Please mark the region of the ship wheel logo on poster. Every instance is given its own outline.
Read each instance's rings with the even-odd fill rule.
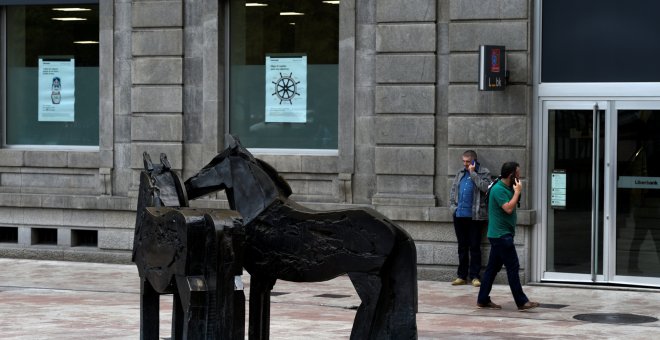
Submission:
[[[300,81],[295,81],[291,73],[288,75],[283,75],[280,72],[280,78],[276,81],[271,83],[275,84],[275,91],[272,95],[277,96],[280,100],[281,105],[283,101],[287,101],[291,104],[294,97],[299,94],[296,90],[297,84],[300,84]]]

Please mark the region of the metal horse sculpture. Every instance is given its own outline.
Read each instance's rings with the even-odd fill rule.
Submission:
[[[241,286],[235,289],[235,276],[241,274],[242,270],[240,258],[242,254],[243,230],[238,213],[226,210],[205,210],[188,208],[187,196],[181,180],[171,169],[165,155],[161,154],[161,164],[154,164],[148,154],[144,153],[145,170],[141,172],[134,244],[133,260],[137,265],[141,280],[141,320],[140,338],[144,340],[159,339],[159,295],[172,293],[174,297],[172,339],[244,339],[245,299]]]
[[[357,209],[330,211],[314,211],[302,206],[287,198],[291,193],[290,187],[270,165],[254,157],[234,138],[229,135],[230,145],[194,176],[185,181],[187,195],[191,199],[224,189],[232,209],[238,211],[243,219],[246,237],[243,267],[251,274],[249,330],[249,339],[269,339],[270,293],[277,279],[299,282],[316,282],[328,280],[347,273],[361,300],[353,325],[351,339],[417,339],[416,315],[417,307],[416,250],[413,240],[406,231],[372,209]]]

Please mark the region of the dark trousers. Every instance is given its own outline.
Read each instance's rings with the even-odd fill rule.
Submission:
[[[508,234],[498,238],[489,238],[491,246],[488,262],[481,285],[478,297],[477,303],[482,304],[486,304],[491,301],[489,295],[491,291],[494,280],[497,274],[501,269],[503,265],[506,266],[507,277],[510,288],[517,306],[521,306],[529,301],[522,288],[519,277],[519,262],[512,235]]]
[[[474,220],[468,217],[454,217],[454,223],[455,231],[458,243],[458,249],[459,265],[457,271],[457,276],[462,279],[467,280],[469,275],[470,280],[480,278],[481,262],[481,245],[482,231],[486,221]]]

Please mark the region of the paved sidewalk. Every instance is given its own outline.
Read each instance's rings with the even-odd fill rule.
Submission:
[[[635,324],[608,324],[587,322],[574,319],[574,315],[589,313],[628,313],[660,319],[660,290],[643,289],[623,290],[528,285],[523,288],[531,299],[542,303],[542,308],[526,312],[517,312],[507,285],[496,285],[491,296],[494,301],[503,305],[503,310],[480,310],[475,307],[478,288],[467,286],[452,287],[448,282],[419,281],[419,312],[417,318],[420,339],[462,339],[475,337],[486,339],[654,339],[660,334],[660,321]],[[139,339],[139,278],[135,266],[70,262],[0,259],[0,339]],[[320,283],[303,284],[278,281],[273,291],[272,303],[271,339],[348,339],[359,300],[347,277],[341,277],[334,280]],[[170,338],[171,296],[161,298],[161,339]],[[243,281],[250,281],[246,274]]]

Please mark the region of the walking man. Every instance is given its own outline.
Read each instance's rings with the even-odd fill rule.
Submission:
[[[480,287],[481,253],[482,230],[486,223],[488,216],[485,199],[485,194],[491,182],[489,170],[478,163],[476,151],[468,150],[462,154],[463,165],[454,178],[450,193],[450,208],[452,212],[458,247],[459,265],[457,271],[457,277],[451,285],[463,285],[468,283],[468,278],[473,286]]]
[[[487,236],[491,245],[488,263],[484,274],[483,283],[480,289],[477,302],[478,308],[501,309],[501,306],[494,303],[489,296],[494,280],[502,265],[506,266],[508,282],[516,304],[519,310],[523,311],[538,307],[539,302],[531,302],[523,292],[518,273],[519,269],[519,262],[514,243],[515,227],[517,222],[516,207],[521,195],[520,170],[519,164],[515,162],[508,162],[503,164],[501,171],[500,180],[496,182],[490,190],[488,200],[489,219]]]

